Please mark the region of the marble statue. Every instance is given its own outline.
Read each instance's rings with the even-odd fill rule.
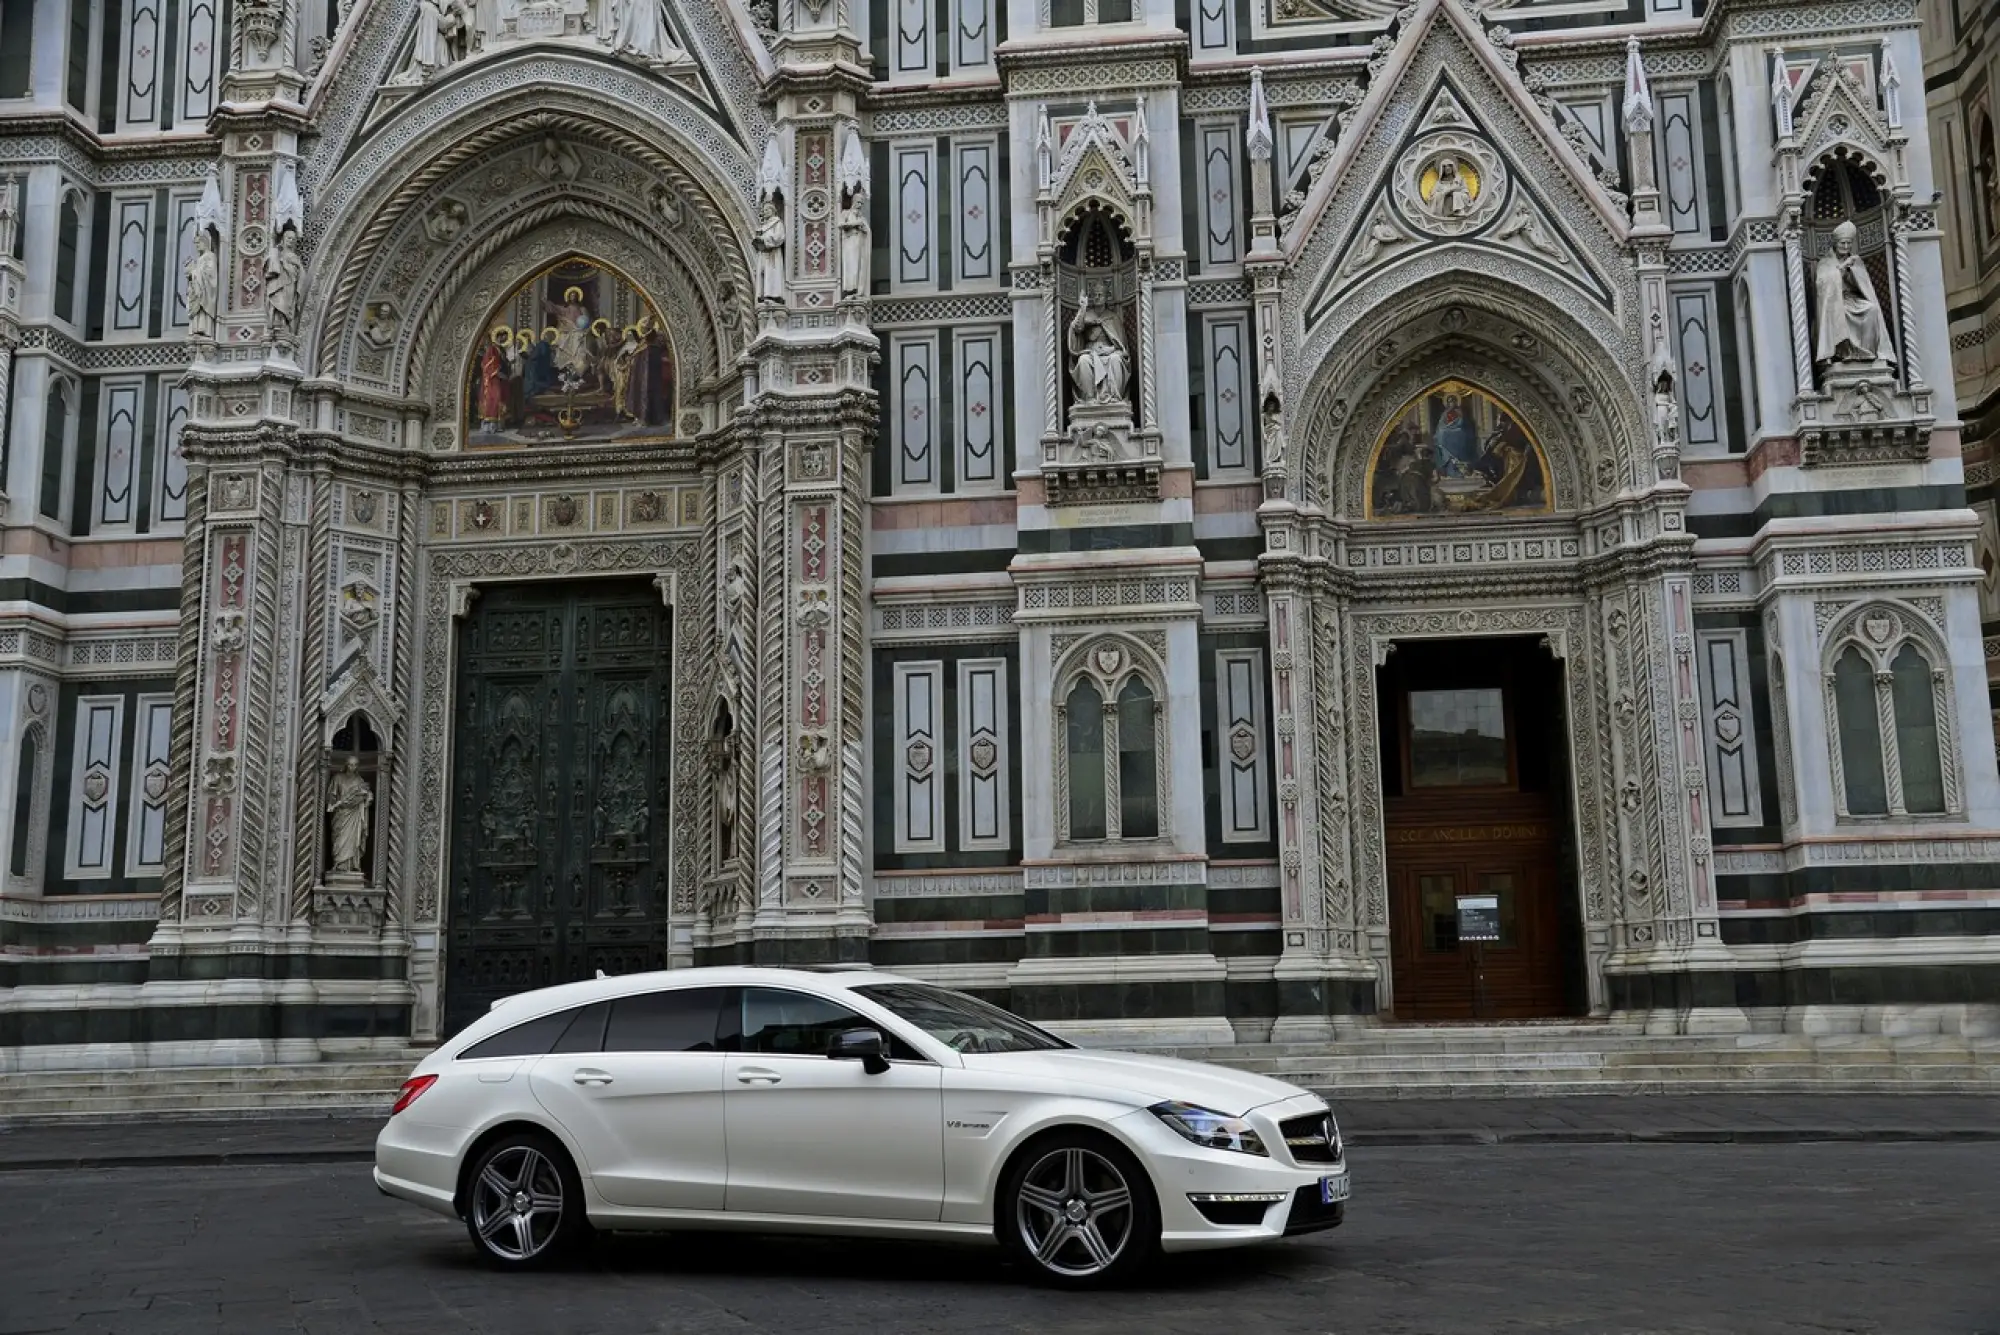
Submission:
[[[1882,311],[1865,264],[1856,252],[1857,229],[1852,221],[1844,221],[1835,228],[1831,246],[1818,257],[1814,276],[1817,305],[1815,356],[1817,363],[1875,363],[1884,359],[1884,332]]]
[[[332,872],[359,874],[368,832],[373,796],[368,780],[359,773],[359,759],[349,756],[330,784],[328,809],[332,824]]]
[[[840,288],[842,296],[864,297],[868,295],[869,283],[870,238],[865,196],[857,192],[839,212],[838,223],[840,267]]]
[[[631,55],[650,65],[665,65],[682,57],[682,52],[669,35],[659,0],[626,0],[612,43],[613,52]]]
[[[303,262],[298,252],[298,233],[288,226],[280,233],[275,246],[267,258],[265,268],[265,291],[271,335],[275,339],[289,339],[296,335],[297,308],[303,273]]]
[[[190,338],[200,340],[215,339],[219,287],[218,272],[213,240],[207,229],[197,228],[195,236],[195,252],[186,266],[186,305]]]
[[[767,195],[761,206],[760,223],[752,241],[759,256],[757,297],[760,302],[783,304],[785,297],[785,264],[786,224],[776,197]]]
[[[1078,404],[1098,404],[1117,403],[1125,399],[1129,367],[1128,355],[1123,342],[1098,311],[1092,308],[1087,291],[1068,330],[1067,347],[1073,359],[1072,373]]]

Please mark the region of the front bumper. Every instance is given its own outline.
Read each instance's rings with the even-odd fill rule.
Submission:
[[[1325,1111],[1325,1104],[1315,1096],[1305,1095],[1250,1111],[1247,1115],[1272,1153],[1267,1157],[1196,1146],[1171,1130],[1149,1111],[1139,1110],[1120,1119],[1120,1127],[1141,1152],[1155,1184],[1161,1211],[1163,1249],[1170,1252],[1237,1246],[1337,1226],[1344,1218],[1344,1203],[1320,1205],[1321,1178],[1348,1179],[1346,1157],[1334,1163],[1300,1163],[1292,1159],[1278,1125],[1285,1119]],[[1262,1197],[1269,1199],[1228,1201],[1226,1210],[1213,1198]],[[1197,1197],[1209,1197],[1206,1212]]]

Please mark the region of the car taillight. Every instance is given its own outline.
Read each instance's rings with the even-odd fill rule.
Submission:
[[[434,1074],[412,1077],[403,1084],[391,1112],[391,1117],[403,1111],[411,1105],[436,1082],[438,1076]]]

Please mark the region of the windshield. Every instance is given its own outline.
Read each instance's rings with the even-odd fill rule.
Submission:
[[[1072,1046],[1003,1010],[969,996],[942,988],[920,984],[882,984],[861,986],[853,990],[961,1053],[994,1053],[1056,1050]]]

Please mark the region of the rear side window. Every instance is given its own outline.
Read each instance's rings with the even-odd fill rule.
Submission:
[[[549,1049],[552,1054],[600,1052],[607,1017],[610,1010],[610,1002],[597,1002],[584,1007],[575,1012],[573,1021]]]
[[[718,1052],[718,1022],[726,988],[682,988],[620,997],[613,1002],[603,1044],[604,1052]]]
[[[555,1044],[578,1017],[579,1010],[574,1008],[545,1015],[514,1026],[477,1043],[459,1054],[459,1060],[485,1058],[537,1056],[551,1052]]]

